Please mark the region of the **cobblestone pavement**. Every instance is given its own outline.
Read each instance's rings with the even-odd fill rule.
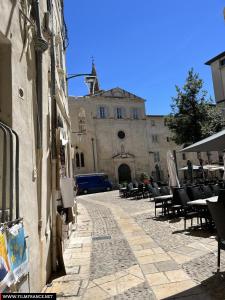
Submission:
[[[73,294],[70,299],[154,299],[175,299],[192,300],[225,299],[225,254],[222,250],[221,265],[222,273],[215,275],[216,267],[217,243],[215,239],[215,233],[202,230],[194,230],[184,231],[183,220],[170,220],[160,217],[154,218],[154,204],[149,202],[149,199],[134,200],[122,199],[118,196],[118,191],[104,193],[87,195],[78,197],[78,208],[79,212],[78,219],[78,229],[73,236],[65,257],[67,273],[63,280],[68,283],[73,284]],[[62,300],[69,295],[61,293]]]
[[[137,262],[126,240],[123,236],[112,214],[109,209],[101,205],[92,204],[89,202],[83,202],[88,212],[91,217],[93,225],[92,236],[92,250],[90,272],[90,278],[91,280],[116,273],[137,264]]]

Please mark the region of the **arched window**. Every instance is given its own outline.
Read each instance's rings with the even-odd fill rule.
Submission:
[[[78,152],[77,152],[75,156],[76,158],[76,167],[78,167],[79,169],[80,165],[80,156]]]
[[[78,115],[78,119],[79,125],[78,123],[79,128],[79,132],[82,133],[86,133],[86,116],[84,108],[80,108],[80,110]]]
[[[82,152],[80,155],[81,167],[84,167],[85,166],[84,159],[84,155]]]

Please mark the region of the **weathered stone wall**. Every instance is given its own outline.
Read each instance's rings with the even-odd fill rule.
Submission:
[[[37,125],[36,68],[36,64],[34,44],[35,28],[22,14],[26,14],[29,20],[34,24],[35,23],[31,15],[28,16],[25,7],[29,1],[15,1],[5,0],[0,2],[0,120],[10,126],[18,133],[20,142],[20,167],[19,171],[20,179],[20,216],[23,217],[25,227],[28,237],[30,264],[30,287],[32,292],[40,291],[45,284],[51,274],[52,256],[51,240],[52,224],[52,187],[51,148],[51,105],[50,88],[51,84],[50,51],[50,47],[43,54],[43,69],[42,73],[43,79],[43,106],[42,110],[43,116],[43,142],[42,149],[37,150],[37,133],[39,129]],[[61,114],[66,132],[69,139],[69,120],[68,116],[67,91],[62,89],[62,81],[65,80],[65,63],[64,52],[62,45],[61,27],[63,26],[60,9],[58,1],[53,1],[54,26],[55,38],[55,43],[61,47],[55,55],[59,56],[61,50],[61,64],[56,66],[56,96],[58,114]],[[47,1],[40,1],[40,11],[41,27],[44,38],[50,46],[50,35],[44,32],[44,15],[47,11]],[[68,146],[70,149],[70,140]]]

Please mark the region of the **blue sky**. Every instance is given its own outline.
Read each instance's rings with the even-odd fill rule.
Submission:
[[[171,97],[176,95],[175,85],[182,86],[187,75],[187,71],[192,67],[198,72],[205,83],[204,88],[214,97],[210,68],[203,63],[225,50],[225,22],[223,18],[223,8],[225,4],[224,0],[115,0],[97,0],[93,1],[87,0],[65,0],[65,14],[69,37],[69,46],[67,50],[67,74],[87,73],[91,72],[91,57],[94,56],[101,89],[107,90],[118,86],[146,99],[146,109],[148,114],[166,114],[170,112]],[[83,78],[76,78],[69,81],[69,95],[87,95],[87,88],[83,82]]]

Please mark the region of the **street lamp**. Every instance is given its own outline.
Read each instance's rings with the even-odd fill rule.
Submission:
[[[85,76],[85,83],[87,84],[89,91],[90,94],[94,94],[94,88],[96,83],[97,77],[98,76],[88,73],[83,73],[79,74],[70,74],[66,77],[66,81],[67,81],[74,78],[78,77]]]

